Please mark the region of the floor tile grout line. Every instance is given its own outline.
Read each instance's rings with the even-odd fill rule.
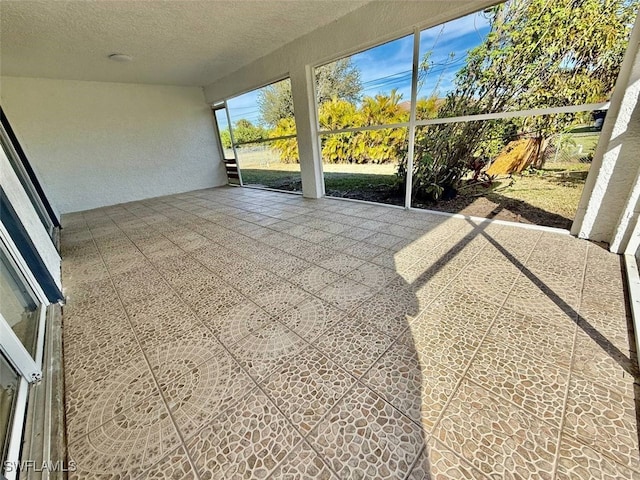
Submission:
[[[338,282],[341,279],[339,279],[323,287],[319,291],[315,292],[310,292],[303,289],[306,293],[324,302],[331,304],[343,312],[345,316],[349,314],[361,305],[370,298],[376,294],[394,280],[392,279],[383,285],[377,288],[372,288],[367,285],[355,281],[353,282],[364,286],[371,290],[371,294],[359,301],[354,305],[345,310],[326,300],[318,295],[321,291],[333,284]],[[229,283],[223,278],[221,277],[217,273],[212,271],[211,268],[201,262],[198,258],[194,256],[192,252],[186,251],[172,240],[172,239],[163,234],[161,231],[151,224],[146,224],[157,231],[161,235],[165,237],[169,241],[175,245],[186,254],[195,260],[209,270],[214,275],[222,280],[227,284]],[[343,275],[338,274],[342,280],[342,278],[350,278],[346,276],[348,275],[362,266],[362,265],[351,270],[347,274]],[[232,285],[228,285],[235,290],[240,294],[248,298],[244,293]],[[306,300],[303,300],[290,308],[292,309],[304,302]],[[281,279],[281,276],[272,272],[271,273]],[[322,266],[309,262],[318,267],[323,268]],[[145,257],[147,255],[137,247]],[[287,283],[291,283],[286,280],[287,279],[282,279]],[[298,288],[302,288],[294,284],[291,284]],[[256,263],[254,262],[249,259],[250,263]],[[363,261],[363,263],[371,263],[369,262]],[[155,265],[154,262],[150,262]],[[145,220],[140,220],[143,222]],[[286,311],[281,313],[286,313]],[[289,311],[290,309],[286,310]]]
[[[407,326],[396,338],[392,340],[387,349],[384,350],[357,380],[359,381],[365,377],[373,368],[378,361],[400,342],[402,336],[411,329],[411,324],[417,321],[446,290],[448,286],[452,284],[464,270],[489,244],[487,243],[480,248],[470,259],[469,262],[462,267],[460,269],[432,300],[428,302],[426,306],[415,316],[413,320],[409,322]],[[431,437],[438,420],[448,404],[446,404],[438,418],[431,431],[426,433]],[[394,408],[402,413],[415,423],[418,423],[406,414],[397,408],[389,402],[388,403]],[[386,401],[387,400],[362,381],[363,385],[368,388]],[[458,388],[459,382],[458,382],[451,393],[450,397],[452,397]],[[496,317],[500,309],[496,309]],[[424,428],[421,423],[417,426]],[[465,376],[462,374],[461,379]],[[501,227],[498,231],[502,231]],[[508,295],[506,295],[505,302]],[[481,345],[482,341],[478,343]],[[486,330],[489,331],[490,327]],[[469,366],[471,361],[470,359]]]
[[[448,283],[447,286],[443,288],[441,292],[440,291],[438,295],[441,295],[446,289],[449,285]],[[574,336],[574,347],[575,345],[575,334]],[[466,264],[464,268],[463,266],[463,270],[466,266]],[[198,233],[197,231],[196,233]],[[235,233],[237,233],[236,231]],[[240,234],[242,234],[241,232]],[[513,286],[512,287],[513,289]]]
[[[239,292],[240,294],[252,303],[256,305],[258,307],[271,318],[279,323],[283,325],[294,333],[296,333],[290,327],[281,321],[279,319],[259,305],[255,304],[252,300],[241,292]],[[169,287],[177,296],[181,298],[181,296],[176,292],[174,287],[166,281],[163,274],[158,269],[152,261],[150,261],[154,268],[158,271],[165,282]],[[184,250],[178,245],[169,238],[165,236],[169,241],[173,243],[181,250],[196,260],[198,260],[196,258],[192,256],[190,252]],[[289,310],[294,308],[302,303],[307,300],[302,300],[302,301],[293,306],[285,311],[279,313],[281,314],[278,315],[281,315],[288,312]],[[183,303],[195,314],[198,319],[200,319],[200,315],[192,309],[190,305],[189,305],[184,302],[181,303]],[[348,313],[343,310],[339,309],[342,313],[342,317],[340,321],[338,322],[340,322],[346,318],[346,314]],[[319,299],[319,300],[326,301],[319,297],[318,297],[312,293],[305,290],[305,292],[309,294],[309,295]],[[299,336],[304,342],[308,344],[310,342],[301,337],[297,333],[296,336]],[[133,243],[135,246],[135,243],[129,238],[127,234],[123,230],[123,232],[129,239],[129,241]],[[204,322],[200,320],[201,325],[202,324],[210,330],[208,326]],[[325,330],[315,337],[314,340],[324,333],[327,330]],[[211,272],[210,268],[200,262],[198,263],[200,263],[206,268]],[[141,251],[142,255],[146,258],[148,258],[145,253]],[[150,224],[146,224],[151,227],[155,229],[155,226]],[[217,276],[218,275],[213,272],[212,273]],[[164,236],[161,232],[159,233]],[[221,280],[225,280],[220,277],[217,277],[223,279]],[[251,334],[250,332],[247,336]],[[137,246],[138,250],[140,249]],[[266,328],[266,325],[265,327],[262,328]],[[242,339],[238,340],[241,341]],[[236,341],[234,344],[237,343]]]
[[[333,470],[329,464],[325,461],[323,456],[313,448],[313,447],[306,439],[306,434],[299,429],[288,417],[280,408],[275,401],[262,387],[261,382],[263,381],[275,371],[278,365],[273,366],[270,370],[262,374],[262,378],[258,377],[256,378],[243,366],[241,362],[237,360],[235,356],[228,348],[224,343],[218,340],[221,345],[227,352],[229,356],[230,356],[252,381],[254,385],[251,390],[255,389],[259,389],[281,414],[285,418],[287,422],[301,438],[301,441],[305,441],[314,451],[330,469],[333,473]],[[293,330],[289,329],[295,335],[300,338],[305,343],[305,347],[304,347],[290,357],[287,361],[292,361],[295,356],[299,354],[303,350],[313,346],[308,343],[305,339],[301,337]],[[222,412],[220,412],[205,425],[201,426],[196,433],[192,434],[189,438],[194,438],[197,433],[207,427],[214,419],[219,417],[223,413],[229,410],[233,406],[230,406]],[[174,420],[175,427],[180,433],[181,439],[183,443],[184,447],[187,452],[189,456],[189,460],[192,462],[192,466],[195,466],[195,464],[191,459],[191,455],[187,448],[186,443],[182,436],[182,434]],[[345,394],[341,396],[327,412],[327,414],[331,412],[329,411],[342,400],[347,393],[351,391],[350,387]],[[279,462],[269,474],[270,476],[277,467],[283,462]],[[326,357],[326,353],[320,352],[320,353]],[[296,447],[301,443],[302,442],[297,442]],[[282,324],[278,319],[273,319],[275,320]],[[188,305],[187,306],[191,311],[192,309]],[[289,328],[285,324],[284,327]],[[172,285],[169,287],[173,289]],[[163,400],[166,402],[163,396]],[[167,405],[167,409],[170,410]],[[126,235],[124,231],[122,232]]]
[[[556,444],[556,449],[553,462],[551,480],[557,478],[557,471],[560,459],[561,447],[567,412],[568,401],[573,373],[573,369],[576,351],[578,328],[578,323],[580,320],[580,314],[584,293],[584,288],[588,263],[588,258],[591,245],[588,243],[584,253],[583,262],[583,266],[581,278],[578,303],[578,307],[575,313],[576,316],[575,321],[571,355],[567,380],[567,384],[565,389],[562,408],[561,412],[560,423],[558,427],[558,436]]]
[[[231,230],[235,235],[239,235],[244,236],[250,240],[257,241],[277,250],[300,260],[306,261],[312,265],[318,267],[327,269],[326,268],[311,261],[305,260],[281,249],[272,246],[248,236],[242,233]],[[166,238],[187,254],[202,264],[202,262],[193,255],[193,252],[187,251],[178,245],[170,238],[165,235],[161,233]],[[219,246],[224,249],[228,248],[221,244],[216,241],[211,239],[205,235],[199,233],[192,230],[191,231],[202,236],[202,237]],[[256,265],[260,267],[281,279],[282,279],[287,283],[287,279],[282,276],[283,275],[277,273],[262,266]],[[235,251],[236,255],[254,264],[257,263],[253,260],[243,255],[241,252]],[[350,270],[345,274],[337,274],[343,277],[345,277],[350,274],[354,271],[358,269],[361,265],[358,267],[356,267]],[[359,259],[356,257],[352,257],[366,263],[372,263],[365,260]],[[319,244],[311,242],[307,242],[312,244],[310,245],[320,246]],[[212,271],[212,273],[219,277],[219,275]],[[203,264],[206,268],[210,268]],[[214,225],[220,226],[214,223]],[[155,230],[159,231],[158,229]]]
[[[184,449],[188,460],[195,476],[196,480],[200,479],[199,471],[196,469],[196,465],[192,458],[190,453],[187,448],[185,441],[172,413],[161,387],[154,373],[149,360],[135,331],[129,314],[126,310],[125,305],[118,291],[110,273],[109,274],[109,279],[116,294],[119,302],[124,312],[130,327],[133,336],[142,354],[151,377],[165,409],[171,421],[180,442]],[[100,256],[104,263],[104,258],[89,227],[92,240],[98,250]],[[149,468],[163,460],[164,456],[158,459],[158,461],[148,467]],[[105,268],[109,270],[105,261]]]
[[[482,478],[489,480],[492,478],[484,473],[481,469],[465,458],[460,454],[450,448],[437,438],[432,436],[434,443],[439,444],[443,448],[459,459],[471,469],[478,474],[482,476]]]
[[[403,480],[408,480],[413,471],[416,467],[423,453],[428,456],[428,440],[426,440],[420,451],[414,460],[411,464],[406,474],[406,475],[403,476]]]
[[[503,300],[502,305],[497,309],[495,314],[486,331],[483,335],[460,377],[456,385],[448,398],[432,428],[431,434],[435,433],[445,413],[462,384],[467,378],[467,376],[472,364],[483,345],[484,341],[493,327],[500,312],[510,295],[519,278],[523,276],[522,272],[519,268],[519,273],[515,276],[510,288]],[[524,266],[537,246],[543,233],[541,231],[536,241],[524,260],[523,265]],[[496,396],[484,387],[483,388],[489,392],[491,396]]]
[[[453,231],[447,235],[439,242],[427,251],[432,251],[440,245],[444,243],[449,238],[457,232]],[[219,227],[225,228],[227,227],[222,226],[217,223],[200,216],[195,215]],[[445,222],[438,223],[434,226],[429,224],[430,229],[428,230],[434,229],[444,224]],[[322,246],[321,243],[311,242],[306,240],[300,239],[298,240],[304,241],[313,245],[318,246]],[[233,233],[237,233],[243,236],[252,240],[256,240],[251,237],[241,232],[235,232]],[[385,250],[392,253],[399,253],[392,249],[381,247]],[[267,227],[262,227],[273,231],[275,233],[283,233],[279,231],[269,228],[269,226],[265,226]],[[282,251],[292,256],[290,253],[276,247],[272,247]],[[369,263],[375,263],[368,260],[364,260]],[[417,262],[416,260],[411,266],[415,265]],[[317,266],[320,266],[312,262],[311,262],[309,262]],[[182,210],[188,213],[191,213],[186,210]],[[427,232],[422,234],[422,236],[426,235]],[[417,240],[411,240],[411,242],[415,242]],[[298,258],[304,259],[303,258],[292,255]],[[373,231],[375,235],[375,233],[381,233]],[[267,245],[269,244],[264,243]],[[298,237],[293,237],[296,238]],[[260,242],[263,243],[265,242]],[[372,245],[374,244],[369,244]],[[373,245],[376,246],[378,245]],[[376,258],[378,257],[373,257]]]

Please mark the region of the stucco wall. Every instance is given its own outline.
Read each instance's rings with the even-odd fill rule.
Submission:
[[[0,97],[6,114],[52,203],[60,213],[65,213],[180,192],[226,184],[226,177],[213,132],[211,114],[201,88],[43,79],[15,77],[1,77],[0,82]]]
[[[640,20],[637,19],[621,69],[600,138],[583,192],[571,232],[579,237],[609,243],[611,251],[620,253],[624,251],[634,225],[640,196],[638,152],[640,148],[640,51]]]

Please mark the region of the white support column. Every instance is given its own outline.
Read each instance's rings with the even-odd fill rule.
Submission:
[[[417,104],[417,90],[419,63],[420,35],[420,30],[415,27],[413,35],[413,53],[412,76],[410,114],[409,128],[408,132],[409,138],[407,156],[405,186],[405,209],[410,209],[412,201],[413,166],[415,147],[416,116]]]
[[[324,184],[321,153],[318,136],[318,125],[316,116],[314,78],[312,68],[308,66],[290,72],[290,77],[296,125],[302,184],[303,196],[307,198],[321,198],[324,194]]]
[[[635,202],[634,186],[638,172],[637,153],[640,148],[640,21],[636,20],[614,92],[600,138],[572,228],[572,234],[582,238],[611,243],[612,251],[619,252],[624,250],[623,238],[629,240],[626,231],[633,217]]]

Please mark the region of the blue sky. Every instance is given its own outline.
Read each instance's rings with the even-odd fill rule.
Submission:
[[[482,42],[489,31],[488,20],[481,11],[423,31],[420,35],[420,58],[428,51],[432,51],[430,59],[432,66],[418,94],[418,98],[435,94],[441,97],[452,89],[455,73],[463,66],[467,52]],[[411,81],[413,36],[409,35],[351,56],[354,65],[359,69],[363,88],[362,95],[374,96],[379,93],[387,94],[394,88],[403,95],[403,100],[411,100]],[[258,90],[228,100],[228,104],[232,123],[244,117],[255,124],[260,124],[260,114],[257,103]]]

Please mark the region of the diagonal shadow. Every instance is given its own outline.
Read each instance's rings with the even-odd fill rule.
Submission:
[[[638,379],[638,373],[631,358],[627,356],[607,339],[602,333],[567,303],[554,291],[498,242],[492,237],[482,230],[480,233],[506,258],[526,276],[532,283],[564,312],[568,315],[571,320],[575,323],[613,359],[628,373],[635,378]]]
[[[474,228],[443,255],[443,259],[435,263],[419,276],[412,284],[417,287],[423,286],[436,274],[474,238],[478,235],[482,235],[507,259],[517,268],[552,301],[564,312],[612,358],[628,373],[636,379],[640,378],[639,373],[631,357],[626,355],[614,345],[595,327],[568,304],[554,291],[490,235],[485,231],[490,222],[483,222],[479,225],[467,220]],[[498,206],[488,218],[494,217],[499,214],[502,208]]]

